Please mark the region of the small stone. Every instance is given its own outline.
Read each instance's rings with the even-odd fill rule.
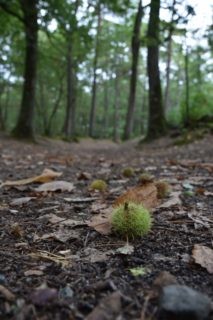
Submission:
[[[65,299],[72,298],[74,294],[73,290],[70,288],[71,287],[67,285],[66,287],[60,289],[59,294],[59,298],[61,299]]]
[[[3,285],[7,284],[7,280],[4,274],[0,274],[0,284]]]
[[[160,319],[167,320],[165,319],[182,320],[203,320],[207,319],[211,310],[211,302],[209,298],[205,295],[200,292],[193,289],[189,287],[180,285],[168,285],[163,288],[160,297],[159,301],[160,315]]]

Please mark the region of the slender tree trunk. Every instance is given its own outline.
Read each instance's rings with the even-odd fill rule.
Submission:
[[[113,136],[113,140],[114,142],[118,142],[119,140],[119,107],[120,97],[119,80],[119,73],[117,69],[116,73],[115,82],[115,92],[114,109],[114,125]]]
[[[164,110],[165,115],[166,113],[169,109],[170,105],[170,75],[171,67],[172,49],[172,38],[174,29],[173,22],[174,24],[174,20],[175,10],[176,0],[173,0],[172,8],[172,12],[170,24],[168,37],[167,52],[166,74],[166,83],[164,99],[164,105],[165,111]]]
[[[124,133],[124,139],[129,139],[131,135],[132,131],[134,117],[135,103],[136,92],[137,80],[138,62],[140,47],[140,34],[141,24],[143,13],[142,2],[143,1],[139,0],[137,14],[135,20],[133,33],[132,38],[131,51],[132,49],[132,63],[131,70],[130,87],[128,105],[128,110],[127,110],[125,126]]]
[[[92,92],[92,96],[90,113],[89,126],[89,136],[92,137],[94,136],[95,115],[96,113],[96,103],[97,83],[97,67],[99,55],[99,41],[101,29],[101,1],[99,0],[97,5],[97,9],[98,21],[96,38],[95,49],[95,53],[93,67],[93,75]]]
[[[108,81],[105,81],[104,88],[104,104],[103,102],[104,108],[103,125],[103,136],[106,137],[107,137],[108,123],[108,118],[109,102],[109,92]]]
[[[185,126],[187,127],[189,124],[190,117],[189,114],[189,70],[188,66],[189,62],[189,56],[188,49],[186,46],[185,61]]]
[[[38,79],[39,99],[39,104],[37,101],[37,108],[38,112],[40,112],[41,119],[43,123],[43,130],[44,134],[46,132],[47,120],[47,107],[45,97],[44,90],[44,86],[43,79],[41,78]]]
[[[38,22],[37,21],[37,0],[20,0],[21,7],[24,15],[24,22],[26,45],[25,63],[24,72],[24,82],[22,98],[21,107],[17,123],[13,131],[13,133],[16,137],[30,139],[34,139],[34,124],[33,126],[34,118],[35,101],[36,81],[37,57]]]
[[[46,129],[45,134],[49,136],[50,134],[51,136],[52,123],[55,116],[59,108],[61,100],[63,93],[63,79],[61,79],[60,84],[59,90],[58,92],[58,96],[57,96],[51,113],[48,119]]]
[[[75,121],[76,101],[76,83],[75,68],[73,58],[72,41],[72,37],[68,37],[67,58],[67,105],[65,118],[64,127],[64,133],[67,138],[72,137],[75,135]]]
[[[2,96],[4,92],[4,87],[3,83],[0,87],[0,130],[3,131],[5,130],[5,124],[3,110]]]
[[[148,40],[148,48],[147,67],[149,82],[149,117],[148,126],[147,139],[152,139],[157,137],[161,135],[165,132],[165,126],[164,113],[162,99],[161,83],[160,79],[159,62],[159,18],[160,4],[160,0],[151,0],[150,16],[148,26],[148,30],[147,34]]]

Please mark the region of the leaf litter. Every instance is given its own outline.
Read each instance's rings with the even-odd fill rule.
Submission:
[[[91,161],[92,157],[87,157],[88,149],[77,166],[72,161],[72,168],[67,164],[64,174],[66,178],[65,183],[61,188],[55,187],[33,194],[31,189],[21,189],[23,180],[16,190],[7,185],[6,193],[1,189],[4,202],[0,203],[1,209],[1,222],[4,230],[1,236],[0,264],[2,273],[14,276],[8,278],[9,285],[3,284],[3,288],[13,288],[20,293],[20,298],[16,295],[9,301],[0,290],[0,294],[7,302],[7,310],[12,310],[12,304],[22,297],[26,309],[31,302],[39,318],[56,319],[62,311],[71,318],[100,319],[108,319],[118,317],[126,319],[140,318],[140,314],[145,314],[157,307],[150,297],[147,301],[144,295],[155,275],[161,270],[169,270],[188,284],[195,285],[211,296],[212,292],[208,274],[212,274],[211,258],[211,217],[209,208],[211,203],[211,187],[208,170],[201,166],[191,165],[183,167],[178,164],[174,170],[168,166],[164,173],[162,164],[166,165],[165,155],[161,157],[162,150],[158,149],[159,157],[150,149],[141,153],[131,148],[131,158],[129,149],[125,151],[123,165],[118,161],[112,165],[106,158],[114,158],[114,151],[108,149],[102,161]],[[128,244],[121,242],[117,235],[110,233],[110,214],[121,193],[119,201],[134,201],[142,203],[159,214],[153,216],[154,222],[152,232],[144,239],[134,240]],[[153,183],[138,186],[137,174],[119,184],[121,168],[132,165],[138,173],[143,163],[143,170],[153,166],[152,171],[162,179],[166,178],[174,188],[168,198],[159,200]],[[92,197],[88,191],[89,180],[99,178],[98,172],[102,170],[101,175],[109,184],[109,192]],[[72,290],[72,308],[67,308],[64,304],[59,306],[59,291],[67,286]],[[192,185],[204,188],[204,192],[196,193],[190,198],[186,196],[182,185],[185,181]],[[24,293],[32,292],[32,281],[39,285],[43,280],[48,280],[48,287],[33,290],[34,295],[28,301]],[[106,289],[96,284],[106,278],[114,284]],[[122,291],[114,309],[115,296],[109,291],[118,289]],[[194,250],[190,259],[192,247],[200,242],[208,249]],[[129,269],[143,277],[143,282],[134,280]],[[36,177],[33,173],[36,167],[33,156],[27,160],[32,163],[31,176]],[[193,268],[191,259],[203,268],[203,273],[197,268]],[[193,178],[200,169],[205,169],[206,175],[200,172],[197,180]],[[17,210],[9,208],[6,204],[20,206]],[[37,180],[28,183],[41,183],[45,185],[47,181]],[[5,304],[0,304],[1,310],[6,314]],[[68,198],[65,192],[73,192],[73,197]],[[79,172],[88,173],[87,177],[80,177]],[[151,271],[144,274],[144,268]],[[15,224],[14,231],[9,227]],[[20,160],[19,167],[25,163]],[[55,157],[54,163],[59,163]],[[170,212],[172,216],[164,214]],[[124,303],[120,307],[121,299]],[[183,259],[184,255],[190,258]],[[56,176],[52,180],[60,178]],[[91,291],[87,291],[88,285]]]

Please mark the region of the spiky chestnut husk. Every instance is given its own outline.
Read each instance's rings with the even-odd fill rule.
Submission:
[[[155,185],[157,189],[157,194],[158,198],[162,199],[163,198],[167,197],[171,191],[171,188],[167,181],[162,180],[160,180],[156,182]]]
[[[138,204],[131,202],[126,202],[126,203],[119,206],[114,209],[112,215],[112,227],[115,233],[119,233],[122,237],[131,237],[129,238],[141,237],[145,235],[150,231],[152,223],[152,219],[150,214],[149,211],[140,204]]]
[[[134,170],[134,169],[130,167],[127,167],[123,169],[122,173],[124,177],[132,177],[133,176],[135,171]]]
[[[153,182],[154,180],[154,176],[148,173],[143,173],[139,178],[139,182],[142,183],[146,183]]]
[[[98,179],[96,180],[95,180],[91,183],[90,188],[90,189],[95,190],[97,190],[103,192],[107,189],[107,185],[105,181],[103,180]]]

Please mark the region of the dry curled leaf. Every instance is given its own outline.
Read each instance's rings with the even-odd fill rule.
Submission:
[[[69,240],[72,239],[79,239],[79,233],[75,230],[70,230],[62,228],[58,228],[60,229],[56,231],[48,234],[44,234],[44,235],[37,239],[37,241],[39,240],[54,239],[60,242],[65,243]]]
[[[168,200],[157,207],[158,208],[160,208],[165,209],[170,208],[174,206],[179,206],[183,203],[182,202],[180,198],[181,192],[177,191],[173,192],[172,191]]]
[[[98,214],[93,216],[89,222],[87,224],[101,234],[105,235],[109,235],[111,232],[112,226],[111,224],[112,208],[109,208],[108,210],[103,213]]]
[[[24,272],[25,277],[26,276],[40,276],[44,274],[42,270],[39,270],[31,269]]]
[[[201,245],[195,244],[192,251],[192,255],[194,259],[195,263],[199,264],[200,265],[204,268],[211,274],[213,274],[213,251],[211,248]]]
[[[6,181],[1,184],[1,186],[17,186],[24,185],[32,183],[45,183],[51,181],[57,177],[61,176],[63,174],[60,172],[56,172],[50,169],[44,169],[44,171],[40,174],[42,175],[34,176],[29,178],[13,181]]]
[[[25,204],[29,202],[34,199],[36,199],[36,197],[20,197],[22,198],[17,198],[12,200],[10,203],[11,206],[20,206]]]
[[[24,231],[21,226],[17,223],[13,223],[10,227],[10,233],[16,237],[19,238],[17,237],[22,237],[24,235]]]
[[[63,218],[58,216],[54,214],[48,214],[46,215],[41,217],[42,221],[44,219],[48,219],[49,222],[53,224],[57,224],[65,226],[73,227],[80,226],[84,226],[87,224],[83,222],[83,221],[71,219]]]
[[[10,301],[14,301],[15,299],[15,295],[8,289],[2,285],[0,285],[0,293],[6,300]]]
[[[114,206],[117,206],[125,203],[126,202],[133,202],[139,204],[144,204],[142,205],[148,209],[150,209],[154,208],[158,205],[157,190],[155,184],[151,182],[152,183],[147,183],[141,186],[138,186],[130,189],[122,195],[115,200]]]
[[[100,302],[93,310],[85,319],[88,320],[108,320],[117,319],[118,314],[119,315],[121,308],[121,296],[119,292],[117,291],[102,299]]]
[[[58,191],[65,192],[63,191],[71,192],[74,188],[74,184],[66,181],[54,181],[52,182],[45,183],[41,185],[34,190],[37,192],[54,192]]]

